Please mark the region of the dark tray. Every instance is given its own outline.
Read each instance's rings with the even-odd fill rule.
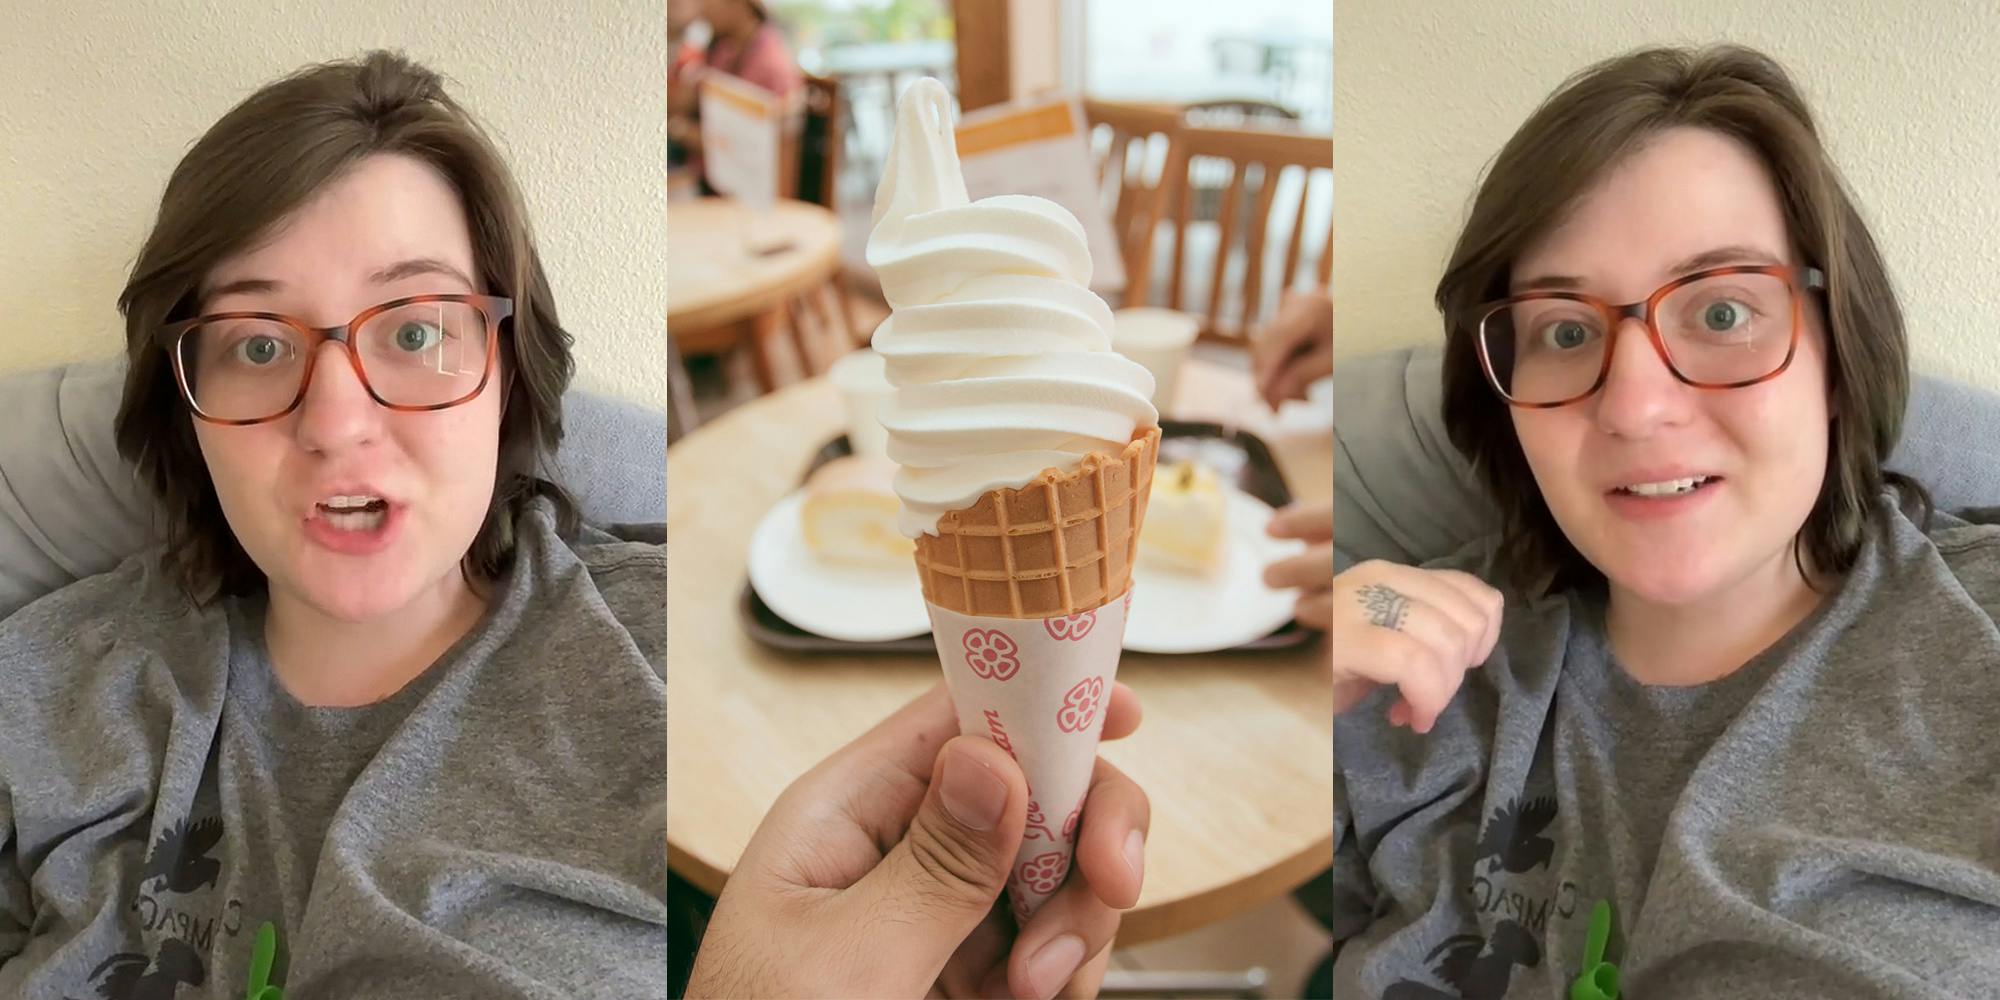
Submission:
[[[1278,509],[1291,502],[1292,496],[1267,445],[1255,435],[1208,422],[1162,420],[1161,463],[1197,459],[1215,469],[1224,481]],[[739,613],[748,634],[759,643],[792,652],[848,654],[885,653],[918,653],[934,656],[934,644],[929,634],[885,642],[852,642],[827,638],[798,628],[772,612],[746,579],[739,600]],[[1317,634],[1292,621],[1271,633],[1225,651],[1257,651],[1292,648],[1310,642]],[[844,434],[825,444],[810,462],[802,480],[828,461],[851,453],[851,445]]]

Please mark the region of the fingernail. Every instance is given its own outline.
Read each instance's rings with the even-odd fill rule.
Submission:
[[[1143,884],[1144,860],[1144,838],[1140,830],[1134,829],[1129,833],[1124,845],[1123,851],[1126,862],[1131,871],[1136,884]]]
[[[1052,998],[1078,969],[1084,957],[1084,941],[1075,935],[1061,935],[1042,947],[1030,961],[1027,974],[1030,987],[1041,1000]]]
[[[962,749],[953,749],[944,763],[940,796],[947,813],[962,826],[975,831],[988,831],[995,827],[1006,806],[1008,791],[1005,782]]]

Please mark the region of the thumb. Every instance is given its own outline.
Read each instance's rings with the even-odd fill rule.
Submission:
[[[898,948],[904,959],[927,970],[926,989],[964,939],[980,924],[1004,889],[1024,831],[1027,796],[1026,779],[1012,757],[985,737],[958,736],[945,744],[938,755],[928,791],[905,835],[873,870],[842,895],[864,914],[897,914],[915,918],[898,926]]]

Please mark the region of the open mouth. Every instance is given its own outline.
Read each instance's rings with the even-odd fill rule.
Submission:
[[[1632,484],[1615,488],[1611,492],[1616,495],[1653,499],[1673,498],[1692,494],[1722,481],[1721,476],[1696,476],[1655,482]]]
[[[377,530],[382,526],[389,510],[388,501],[378,497],[362,497],[338,496],[315,504],[319,516],[328,526],[340,531],[365,533]]]

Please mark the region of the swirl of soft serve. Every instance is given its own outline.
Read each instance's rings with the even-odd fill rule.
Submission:
[[[1092,265],[1083,228],[1072,214],[1051,200],[1006,194],[969,202],[952,130],[950,96],[936,79],[922,79],[907,89],[899,102],[892,151],[877,193],[866,254],[893,312],[872,335],[896,394],[881,410],[890,458],[902,465],[893,485],[903,504],[898,525],[909,538],[933,532],[944,513],[971,506],[989,489],[1020,488],[1049,468],[1072,472],[1089,452],[1121,453],[1137,431],[1156,425],[1152,376],[1145,368],[1111,350],[1112,312],[1088,287]]]

